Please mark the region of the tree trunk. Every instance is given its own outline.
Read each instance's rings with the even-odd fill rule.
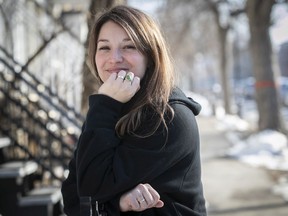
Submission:
[[[81,110],[82,114],[86,114],[86,113],[88,109],[88,96],[94,93],[98,88],[97,84],[96,79],[92,73],[90,71],[85,61],[84,61],[82,69],[83,79],[83,88],[81,102]],[[89,31],[90,33],[90,28],[93,22],[95,15],[103,9],[105,8],[109,8],[115,5],[120,4],[125,4],[127,0],[91,0],[89,9],[89,13],[87,18],[87,22]],[[85,50],[86,48],[85,56],[85,60],[86,60],[88,56],[87,49],[86,49],[88,45],[88,35],[85,44]]]
[[[251,49],[253,65],[254,77],[255,75],[256,100],[258,108],[259,115],[259,119],[258,126],[260,131],[266,129],[281,130],[280,113],[279,102],[274,75],[272,68],[272,55],[271,42],[269,33],[270,17],[271,12],[272,8],[275,3],[275,0],[251,0],[247,0],[247,15],[249,20],[251,39]]]
[[[227,36],[228,28],[224,28],[219,25],[218,26],[219,37],[220,45],[220,62],[221,80],[222,90],[224,105],[225,112],[228,114],[231,114],[231,103],[229,79],[228,67],[227,64],[228,60],[227,55]]]
[[[218,8],[218,3],[220,2],[215,2],[211,0],[206,0],[207,3],[210,9],[214,15],[217,26],[220,44],[220,67],[221,75],[220,73],[221,79],[222,92],[222,96],[224,103],[224,107],[225,111],[227,114],[231,114],[231,104],[230,92],[229,77],[228,68],[227,47],[227,34],[230,27],[229,23],[223,24],[221,24],[220,17],[220,12]]]

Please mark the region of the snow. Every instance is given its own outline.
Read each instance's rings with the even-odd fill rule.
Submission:
[[[246,131],[250,129],[250,126],[248,122],[242,119],[235,115],[225,115],[225,110],[224,113],[219,114],[220,112],[221,111],[216,111],[217,116],[221,118],[221,119],[218,125],[218,129],[224,131]],[[231,134],[227,136],[234,136]],[[219,108],[216,109],[219,110]]]
[[[243,162],[255,167],[265,168],[271,170],[288,172],[288,139],[286,135],[278,131],[272,130],[257,131],[257,121],[258,117],[255,102],[251,101],[245,101],[245,106],[243,106],[242,114],[242,118],[236,115],[227,115],[221,106],[217,106],[214,108],[216,117],[218,121],[217,127],[216,129],[220,131],[225,132],[226,138],[229,142],[231,146],[226,152],[226,156]],[[192,98],[202,105],[202,110],[200,114],[203,116],[209,116],[213,115],[213,108],[209,100],[203,96],[190,91],[184,91],[187,96]],[[283,119],[286,124],[288,123],[288,110],[287,107],[281,110],[281,112]]]
[[[278,175],[277,181],[273,187],[272,192],[277,195],[280,195],[286,201],[288,201],[288,138],[286,135],[278,131],[272,130],[257,131],[257,126],[258,114],[256,105],[254,101],[245,100],[245,106],[242,106],[241,114],[241,118],[237,115],[227,115],[221,105],[215,107],[215,116],[218,121],[216,128],[218,131],[224,133],[230,144],[230,146],[222,156],[240,161],[254,167],[264,169]],[[211,111],[211,105],[206,105],[209,103],[209,100],[199,97],[196,95],[190,95],[204,105],[204,109],[207,106],[209,111],[204,113],[208,116],[213,113]],[[283,122],[288,129],[288,107],[282,107],[280,110]]]
[[[279,178],[277,183],[272,187],[272,191],[275,195],[279,195],[286,201],[288,201],[288,180],[287,176],[288,168],[288,140],[286,135],[274,130],[266,130],[258,132],[252,132],[248,137],[244,138],[239,135],[246,129],[249,131],[249,124],[244,124],[245,120],[241,119],[236,116],[230,116],[228,115],[220,118],[219,121],[219,125],[218,129],[226,132],[226,137],[230,144],[231,142],[231,146],[226,152],[226,156],[240,161],[254,167],[267,169],[274,172],[278,172],[285,173],[285,177]],[[245,129],[244,125],[247,126]]]
[[[233,145],[227,152],[228,156],[235,158],[241,161],[256,167],[263,167],[267,169],[274,170],[288,171],[288,156],[287,139],[285,135],[276,131],[270,130],[266,130],[261,132],[254,134],[244,140],[240,140]]]
[[[282,134],[276,131],[270,130],[265,130],[255,134],[254,134],[249,137],[245,140],[244,141],[240,141],[229,150],[228,154],[232,156],[239,157],[247,155],[257,155],[262,154],[267,155],[280,155],[287,145],[287,139],[284,134]]]
[[[288,171],[288,140],[286,135],[274,130],[266,130],[258,132],[253,133],[246,138],[242,138],[239,136],[239,132],[249,128],[248,123],[245,124],[245,121],[235,116],[227,116],[220,120],[220,124],[219,128],[224,131],[227,131],[226,136],[230,143],[231,143],[231,147],[226,151],[226,156],[239,160],[248,164],[252,166],[259,167],[263,167],[269,169],[275,170]]]

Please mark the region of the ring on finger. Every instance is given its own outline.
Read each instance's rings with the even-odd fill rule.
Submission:
[[[134,78],[134,74],[132,72],[128,72],[125,77],[125,80],[127,80],[131,82],[132,82],[133,78]]]
[[[143,200],[142,198],[139,202],[140,204],[146,201],[144,197]]]
[[[118,78],[121,78],[123,81],[125,77],[124,76],[118,75],[117,79]]]

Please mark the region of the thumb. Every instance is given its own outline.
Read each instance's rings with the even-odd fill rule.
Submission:
[[[160,208],[164,206],[164,202],[160,200],[155,204],[154,208],[155,207],[156,208]]]

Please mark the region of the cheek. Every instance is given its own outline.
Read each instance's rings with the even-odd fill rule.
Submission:
[[[98,73],[101,73],[103,71],[104,63],[105,61],[102,60],[104,59],[96,55],[94,61],[95,59],[96,70],[97,68]]]
[[[96,53],[94,60],[97,68],[97,70],[100,65],[101,63],[101,58],[99,58],[99,57]]]
[[[145,77],[146,68],[147,70],[146,66],[142,65],[144,66],[139,70],[139,74],[138,75],[140,79],[143,79],[144,75]]]
[[[130,63],[134,66],[135,72],[134,71],[135,75],[137,75],[141,80],[144,77],[147,66],[147,59],[141,55],[137,54],[135,55],[131,55],[129,59]]]
[[[94,60],[95,62],[97,72],[99,76],[103,83],[104,82],[107,80],[106,74],[105,76],[105,72],[104,74],[102,67],[103,69],[103,60],[96,55]]]
[[[140,65],[139,63],[140,66],[139,71],[140,72],[139,77],[142,79],[144,77],[147,67],[147,59],[142,57],[140,61],[139,60]]]

